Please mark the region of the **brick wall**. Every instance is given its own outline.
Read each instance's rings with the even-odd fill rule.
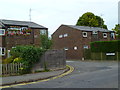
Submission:
[[[40,46],[40,29],[33,29],[34,31],[34,45],[39,46]]]
[[[82,59],[84,56],[84,48],[83,50],[84,45],[87,45],[90,49],[90,42],[97,41],[109,41],[111,40],[110,36],[110,32],[107,32],[107,38],[103,38],[103,32],[98,32],[98,36],[97,34],[96,36],[92,34],[92,31],[84,31],[73,28],[70,27],[65,25],[61,25],[55,32],[55,34],[54,32],[52,36],[53,42],[53,48],[56,49],[61,49],[68,48],[67,52],[66,50],[66,55],[67,59]],[[59,38],[59,35],[63,35],[67,33],[69,35],[66,37]],[[84,32],[87,32],[87,37],[83,37],[82,33]],[[74,47],[78,47],[77,48],[75,51]]]

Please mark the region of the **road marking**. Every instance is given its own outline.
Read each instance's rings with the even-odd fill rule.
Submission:
[[[74,67],[67,65],[67,66],[70,70],[60,75],[47,79],[45,79],[33,82],[23,83],[17,84],[6,86],[1,86],[0,88],[8,88],[12,87],[25,85],[38,83],[41,82],[43,82],[55,79],[62,77],[71,73],[74,71]]]

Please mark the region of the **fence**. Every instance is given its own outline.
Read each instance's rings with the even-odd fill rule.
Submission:
[[[114,52],[115,55],[105,55],[108,53],[100,52],[91,52],[91,50],[90,49],[86,49],[85,51],[84,49],[84,56],[85,60],[120,60],[120,52]]]
[[[22,70],[23,64],[21,63],[12,63],[8,64],[2,64],[2,75],[14,75],[19,74]]]

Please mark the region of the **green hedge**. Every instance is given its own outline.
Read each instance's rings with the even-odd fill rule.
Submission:
[[[120,40],[115,40],[113,41],[100,41],[92,42],[90,43],[91,47],[91,52],[105,52],[103,53],[112,52],[120,52]]]

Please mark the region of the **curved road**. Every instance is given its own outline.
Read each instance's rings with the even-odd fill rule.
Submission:
[[[11,87],[14,88],[118,88],[118,63],[115,61],[108,61],[110,62],[105,61],[101,62],[102,61],[67,61],[67,64],[72,66],[76,69],[73,72],[66,76],[52,80],[44,82],[37,83],[33,84],[30,84],[21,86]]]

